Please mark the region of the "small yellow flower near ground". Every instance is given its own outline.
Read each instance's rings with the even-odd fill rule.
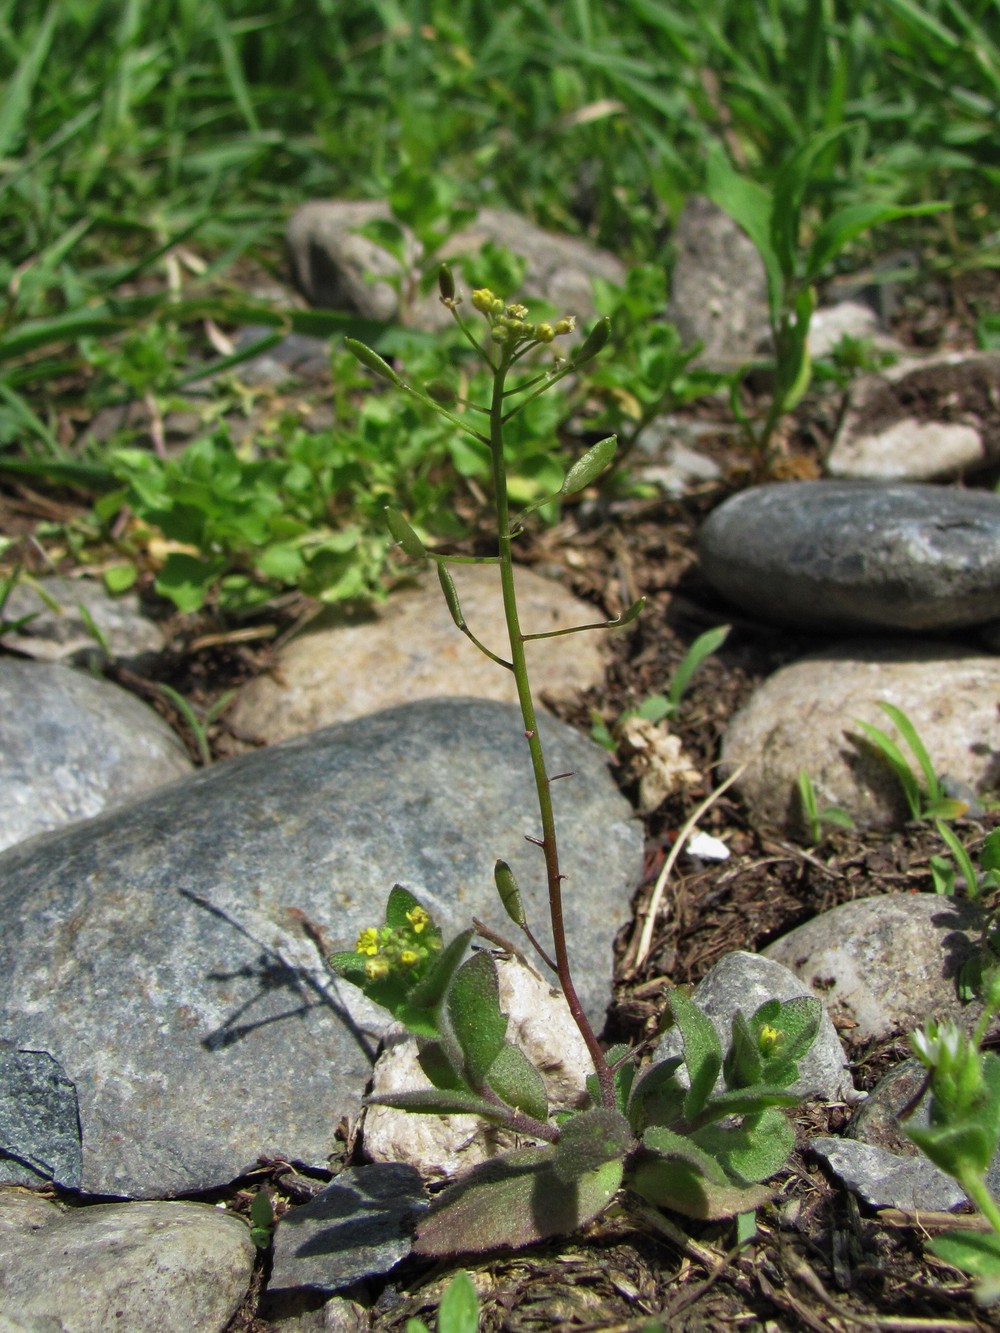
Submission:
[[[779,1045],[783,1037],[783,1033],[768,1024],[762,1027],[759,1036],[759,1048],[762,1053],[770,1053]]]
[[[418,960],[419,955],[413,949],[404,949],[400,955],[400,963],[404,966],[409,967],[414,965]]]
[[[390,969],[389,963],[383,957],[374,957],[367,960],[364,966],[364,970],[367,977],[371,980],[376,981],[385,979],[389,975]]]
[[[374,928],[368,928],[361,931],[357,939],[356,951],[360,954],[375,956],[379,950],[379,940],[378,931]]]
[[[430,922],[430,917],[426,910],[420,906],[416,906],[406,913],[406,919],[410,924],[415,934],[420,934],[427,926]]]

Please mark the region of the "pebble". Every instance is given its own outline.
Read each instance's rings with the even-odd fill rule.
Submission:
[[[904,1035],[930,1018],[953,1016],[972,1023],[981,1011],[978,1005],[960,1006],[956,994],[956,977],[962,964],[975,954],[982,920],[979,910],[963,900],[926,893],[896,893],[859,899],[836,906],[798,927],[766,947],[763,955],[788,967],[826,1006],[839,1025],[858,1044]]]
[[[512,674],[488,659],[454,624],[435,574],[414,590],[396,592],[385,606],[353,615],[336,608],[323,615],[279,652],[272,671],[258,676],[242,690],[228,717],[230,727],[241,740],[270,743],[416,699],[461,695],[515,702],[518,696]],[[528,644],[528,663],[536,696],[566,701],[603,680],[607,635],[589,631],[580,635],[539,640]],[[602,612],[572,596],[561,585],[527,570],[518,570],[518,598],[522,628],[526,633],[568,628],[603,620]],[[480,640],[504,657],[509,651],[497,566],[471,565],[452,569],[466,622]]]
[[[0,636],[4,648],[35,659],[85,667],[103,661],[106,655],[139,671],[164,648],[164,636],[159,626],[143,613],[139,597],[134,591],[113,597],[98,580],[51,576],[16,583],[3,606],[3,619],[10,623],[31,616],[27,623]],[[88,621],[96,628],[104,646],[98,642]]]
[[[365,223],[390,219],[388,207],[381,201],[312,201],[299,207],[288,222],[286,238],[296,283],[314,306],[352,310],[369,319],[404,322],[418,328],[437,329],[452,322],[435,293],[417,298],[410,308],[400,304],[400,289],[419,263],[420,245],[405,226],[406,265],[402,267],[392,255],[357,232]],[[488,240],[527,260],[526,275],[517,293],[497,293],[529,301],[541,301],[561,314],[573,314],[583,325],[594,319],[593,280],[597,278],[624,286],[627,269],[617,257],[576,238],[545,231],[515,213],[483,208],[470,224],[456,232],[442,247],[437,258],[452,260],[457,283],[461,286],[461,255],[478,252]]]
[[[995,790],[1000,777],[997,756],[1000,751],[1000,658],[941,643],[907,640],[846,643],[809,656],[775,672],[756,688],[747,704],[731,720],[721,748],[725,766],[749,765],[737,784],[753,825],[761,829],[782,829],[800,837],[805,830],[796,785],[800,769],[810,776],[820,807],[833,806],[848,811],[858,828],[898,828],[910,815],[898,778],[887,762],[862,735],[858,719],[874,724],[901,743],[896,726],[877,704],[882,700],[898,707],[911,719],[938,773],[983,794]],[[910,764],[924,786],[915,758]]]
[[[745,363],[768,353],[771,344],[768,311],[767,281],[762,261],[752,241],[726,213],[704,196],[692,195],[683,206],[672,241],[675,256],[667,318],[677,326],[685,347],[701,340],[703,348],[694,364],[725,373],[736,370]]]
[[[414,1224],[427,1202],[419,1172],[409,1163],[399,1162],[347,1168],[307,1203],[290,1210],[279,1222],[274,1235],[273,1265],[268,1287],[269,1304],[279,1303],[284,1292],[304,1287],[324,1292],[334,1292],[364,1278],[385,1273],[411,1252]]]
[[[256,1253],[245,1222],[209,1205],[190,1202],[110,1203],[64,1210],[30,1192],[0,1186],[0,1326],[33,1333],[107,1333],[112,1328],[141,1333],[223,1333],[247,1293]]]
[[[957,352],[917,361],[911,358],[876,374],[863,376],[851,386],[848,404],[826,463],[832,477],[914,481],[943,481],[974,474],[1000,459],[1000,354]]]
[[[82,1136],[80,1177],[58,1182],[88,1192],[146,1198],[205,1189],[233,1180],[265,1153],[322,1166],[333,1149],[338,1119],[356,1114],[387,1016],[346,985],[330,984],[302,920],[327,928],[330,947],[351,947],[360,929],[381,920],[391,883],[399,879],[425,901],[447,931],[463,929],[474,914],[510,932],[493,887],[493,860],[507,858],[517,874],[533,928],[548,940],[540,851],[524,841],[538,832],[530,768],[518,710],[489,700],[450,699],[403,706],[229,760],[67,830],[7,850],[0,859],[0,1036],[16,1050],[48,1053],[76,1092]],[[553,788],[567,880],[567,925],[584,1003],[598,1026],[610,995],[613,939],[629,916],[629,897],[641,874],[642,839],[599,748],[563,724],[544,717],[538,721],[553,771],[576,774]],[[20,1150],[0,1124],[0,1142],[15,1160]]]
[[[0,789],[5,795],[0,807],[0,850],[36,835],[86,819],[194,771],[181,740],[153,710],[122,688],[88,673],[58,664],[0,657]]]
[[[809,988],[798,976],[773,958],[736,950],[721,958],[694,989],[692,999],[712,1021],[717,1030],[725,1053],[731,1040],[733,1018],[738,1010],[749,1019],[762,1004],[771,999],[785,1001],[812,994]],[[827,1101],[855,1101],[856,1097],[842,1046],[825,1007],[825,999],[819,1030],[812,1047],[799,1064],[799,1077],[788,1090],[801,1098],[820,1098]],[[664,1035],[654,1056],[657,1061],[681,1054],[683,1047],[679,1031],[672,1027]],[[717,1090],[725,1087],[720,1073]]]
[[[711,584],[749,616],[804,628],[824,630],[939,631],[979,624],[1000,617],[1000,495],[941,486],[821,480],[770,484],[749,489],[729,498],[710,515],[698,536],[702,570]]]

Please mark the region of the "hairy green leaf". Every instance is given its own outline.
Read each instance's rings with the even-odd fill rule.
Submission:
[[[623,1160],[632,1140],[631,1126],[621,1113],[600,1106],[571,1117],[561,1125],[559,1142],[556,1147],[554,1170],[560,1179],[569,1182],[596,1169],[605,1162],[617,1159]]]
[[[499,1006],[499,988],[495,960],[490,952],[478,952],[455,973],[447,994],[447,1010],[454,1036],[463,1054],[466,1074],[472,1086],[481,1086],[503,1047],[508,1021]]]
[[[544,1122],[548,1115],[548,1098],[544,1082],[539,1072],[519,1047],[505,1041],[489,1069],[486,1080],[490,1088],[508,1105],[533,1118]]]
[[[684,1115],[689,1120],[693,1120],[703,1108],[711,1093],[722,1067],[722,1052],[719,1038],[713,1023],[693,1001],[680,990],[675,990],[668,996],[668,1004],[682,1036],[685,1059],[691,1085],[684,1102]]]

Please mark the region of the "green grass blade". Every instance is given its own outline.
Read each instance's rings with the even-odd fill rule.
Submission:
[[[722,645],[730,632],[731,626],[725,625],[716,627],[701,634],[690,647],[673,678],[667,696],[673,712],[679,704],[694,674],[702,663]]]
[[[922,811],[922,794],[918,782],[901,750],[885,731],[870,723],[857,719],[857,724],[874,747],[889,763],[901,784],[912,818],[920,819]]]
[[[953,856],[966,885],[966,892],[971,901],[976,901],[979,896],[978,875],[967,851],[953,830],[938,819],[935,823],[939,835],[948,847]]]
[[[903,737],[918,763],[925,780],[929,800],[933,802],[941,800],[944,794],[932,761],[914,725],[902,710],[886,702],[880,702],[879,706],[894,723]]]
[[[39,75],[48,56],[60,8],[59,4],[52,4],[34,35],[31,46],[21,60],[0,104],[0,158],[6,157],[17,144],[23,135],[27,114],[31,105]]]

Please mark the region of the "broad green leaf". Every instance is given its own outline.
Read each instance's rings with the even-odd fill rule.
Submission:
[[[717,142],[710,146],[707,159],[706,192],[713,202],[731,217],[747,234],[756,247],[764,264],[768,282],[769,300],[772,323],[777,321],[784,293],[784,280],[780,261],[772,240],[773,195],[766,188],[740,174],[731,164],[722,145]]]
[[[475,953],[454,975],[446,996],[447,1010],[454,1036],[462,1051],[467,1078],[474,1087],[482,1086],[492,1065],[503,1047],[508,1021],[499,1006],[499,988],[495,960],[490,952]]]
[[[851,241],[874,226],[903,217],[939,212],[950,207],[948,203],[931,203],[913,206],[902,206],[876,202],[867,202],[847,206],[835,212],[821,224],[808,253],[803,280],[811,283],[820,277],[825,269]]]
[[[795,1145],[795,1132],[779,1110],[765,1109],[755,1115],[747,1116],[740,1126],[709,1125],[696,1131],[690,1136],[702,1148],[720,1163],[726,1174],[741,1184],[757,1183],[766,1180],[782,1168]]]
[[[419,899],[401,884],[395,884],[391,890],[386,904],[385,919],[386,925],[395,931],[406,931],[409,926],[408,914],[412,913],[415,909],[422,908]]]
[[[459,935],[443,948],[432,968],[409,992],[409,1003],[414,1011],[433,1011],[440,1003],[453,976],[460,966],[475,932],[470,928]],[[436,1036],[436,1027],[424,1035]],[[415,1027],[411,1027],[412,1031],[421,1031]],[[403,1019],[406,1024],[410,1026],[409,1020]]]
[[[479,1325],[479,1304],[476,1290],[471,1277],[465,1270],[460,1270],[446,1288],[440,1300],[437,1317],[437,1333],[477,1333]]]
[[[691,1086],[684,1100],[684,1116],[692,1121],[703,1108],[711,1093],[722,1067],[722,1052],[719,1038],[713,1023],[693,1001],[680,990],[675,990],[668,996],[668,1004],[680,1031],[684,1047],[684,1055]]]
[[[743,1187],[721,1180],[710,1180],[690,1158],[673,1157],[668,1158],[651,1155],[643,1158],[629,1174],[628,1185],[655,1206],[669,1208],[686,1216],[701,1220],[720,1220],[754,1210],[772,1198],[771,1191],[756,1185]]]
[[[682,1057],[677,1056],[654,1063],[642,1071],[634,1082],[627,1109],[627,1114],[634,1131],[641,1135],[648,1125],[668,1126],[680,1118],[687,1089],[683,1088],[677,1080],[676,1072],[684,1063]]]
[[[433,1257],[522,1247],[550,1236],[571,1233],[608,1207],[622,1181],[622,1163],[614,1160],[570,1184],[561,1181],[553,1169],[553,1149],[528,1148],[482,1164],[454,1183],[439,1195],[417,1225],[414,1253]]]
[[[472,1092],[465,1080],[449,1059],[445,1047],[440,1041],[422,1040],[419,1045],[418,1062],[425,1075],[435,1088],[447,1092],[457,1091]]]
[[[748,1020],[741,1010],[737,1010],[732,1019],[731,1040],[724,1064],[724,1077],[727,1088],[734,1089],[750,1088],[762,1081],[763,1062],[756,1037]]]
[[[623,1160],[632,1140],[630,1124],[621,1113],[601,1107],[596,1107],[571,1117],[560,1127],[560,1139],[555,1151],[554,1170],[561,1180],[571,1182],[600,1167],[603,1163],[614,1160]]]
[[[993,1232],[946,1232],[927,1241],[927,1248],[939,1258],[981,1281],[975,1292],[976,1301],[982,1305],[991,1304],[1000,1298],[1000,1236]]]
[[[548,1114],[548,1099],[544,1082],[539,1072],[520,1048],[506,1041],[490,1067],[486,1079],[489,1086],[506,1104],[537,1120],[546,1121]]]
[[[575,494],[583,490],[601,475],[613,462],[617,449],[617,436],[610,436],[588,449],[567,472],[559,493],[566,496]]]

